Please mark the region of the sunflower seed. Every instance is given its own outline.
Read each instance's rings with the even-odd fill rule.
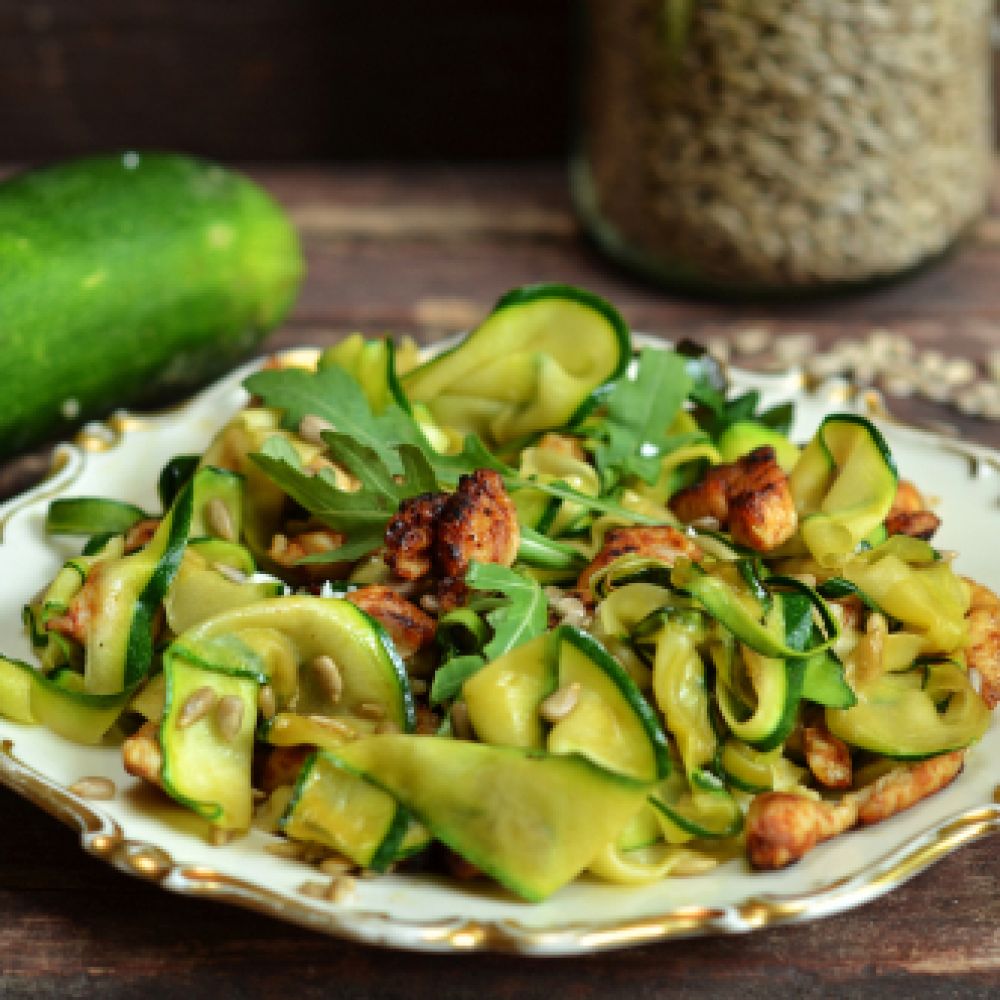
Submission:
[[[235,542],[238,537],[233,519],[227,506],[220,498],[214,497],[206,504],[204,512],[205,521],[210,531],[223,540]]]
[[[189,695],[182,705],[178,713],[175,724],[178,729],[186,729],[198,721],[214,709],[218,701],[218,696],[214,689],[206,685],[197,689]]]
[[[227,695],[219,700],[216,710],[216,723],[220,734],[226,742],[232,742],[239,734],[243,725],[245,710],[243,701],[239,697],[232,695]]]

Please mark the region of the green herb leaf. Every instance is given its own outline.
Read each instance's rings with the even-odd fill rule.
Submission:
[[[387,524],[403,500],[423,492],[434,482],[433,474],[419,449],[409,445],[397,446],[397,463],[413,474],[398,482],[377,453],[349,436],[338,432],[326,432],[325,437],[332,459],[361,481],[361,488],[355,491],[342,490],[337,485],[335,476],[326,468],[313,475],[302,467],[295,449],[285,438],[275,435],[266,440],[260,452],[251,455],[252,460],[281,488],[322,522],[347,536],[347,542],[338,549],[302,558],[302,563],[323,563],[353,560],[381,546]]]
[[[381,463],[395,473],[400,471],[399,460],[393,449],[400,444],[427,445],[418,426],[397,404],[390,404],[378,417],[374,414],[362,389],[350,374],[338,366],[312,371],[301,369],[266,370],[255,373],[244,380],[244,386],[251,392],[261,397],[266,405],[284,411],[284,424],[291,429],[296,429],[307,414],[317,415],[332,424],[336,431],[353,439],[376,454]]]
[[[547,600],[538,582],[508,568],[494,564],[472,562],[466,576],[466,584],[477,591],[499,592],[503,599],[485,616],[493,631],[493,637],[484,648],[485,657],[491,661],[546,631],[547,625]]]
[[[605,482],[616,482],[625,476],[636,475],[652,485],[659,475],[661,458],[674,448],[667,432],[693,385],[685,359],[673,351],[648,347],[641,350],[634,377],[624,377],[616,383],[605,399],[606,414],[596,422],[593,431],[597,443],[594,454],[597,466]]]
[[[452,658],[441,665],[435,673],[432,683],[429,698],[432,705],[454,700],[460,693],[465,681],[479,671],[486,663],[482,656],[474,655],[461,655]]]

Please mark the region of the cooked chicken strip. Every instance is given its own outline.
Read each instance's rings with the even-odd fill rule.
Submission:
[[[584,595],[589,593],[591,579],[599,571],[623,555],[635,554],[662,561],[671,567],[681,556],[697,562],[703,554],[699,546],[682,532],[670,525],[648,527],[623,527],[610,529],[605,536],[603,546],[591,563],[582,571],[577,583],[577,589]]]
[[[390,521],[386,531],[384,557],[386,563],[395,575],[405,580],[415,580],[430,574],[433,568],[433,554],[436,523],[449,496],[445,493],[427,493],[403,501],[399,509]]]
[[[849,749],[843,741],[829,733],[824,725],[803,727],[803,749],[808,767],[820,784],[830,789],[842,789],[851,787],[853,777],[852,763]]]
[[[441,511],[436,530],[435,551],[437,563],[445,577],[462,578],[472,561],[511,566],[516,558],[520,541],[520,533],[516,510],[498,473],[488,469],[481,469],[470,475],[462,476],[455,492],[449,496]]]
[[[858,822],[863,825],[869,825],[879,822],[907,809],[924,798],[945,787],[958,775],[963,766],[965,750],[959,750],[928,759],[915,764],[894,769],[857,793],[859,803]]]
[[[842,833],[855,825],[858,815],[858,804],[853,795],[847,795],[838,803],[819,801],[786,792],[768,792],[757,796],[750,805],[746,818],[746,836],[749,859],[754,867],[771,870],[782,868],[798,860],[819,843]]]
[[[387,631],[400,655],[405,659],[434,641],[436,625],[433,619],[421,609],[389,587],[381,585],[370,585],[346,594],[347,599],[377,620]]]
[[[987,706],[993,709],[1000,701],[1000,598],[986,587],[966,578],[971,590],[971,602],[967,617],[969,629],[969,644],[965,651],[966,664],[979,673],[981,680],[980,692]]]
[[[795,532],[798,521],[786,474],[777,463],[774,448],[762,445],[734,463],[712,467],[701,481],[678,492],[671,500],[671,507],[681,520],[687,523],[711,517],[728,529],[737,543],[762,552],[771,551],[789,539]]]

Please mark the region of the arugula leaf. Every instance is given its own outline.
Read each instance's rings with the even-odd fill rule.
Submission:
[[[338,562],[355,559],[381,546],[387,524],[403,500],[435,488],[434,475],[421,451],[412,445],[397,445],[398,463],[410,473],[399,482],[376,452],[343,433],[326,431],[323,436],[332,459],[358,479],[361,485],[357,491],[342,490],[337,485],[335,476],[326,468],[313,475],[303,468],[295,450],[285,438],[275,435],[266,440],[260,452],[251,455],[252,460],[281,488],[322,522],[347,536],[349,541],[337,549],[304,557],[302,563]]]
[[[594,424],[593,433],[597,443],[594,453],[596,464],[604,482],[615,482],[626,476],[637,475],[649,484],[655,483],[660,471],[660,458],[672,449],[673,445],[667,432],[693,385],[685,359],[673,351],[646,347],[640,353],[634,377],[624,377],[617,381],[604,400],[606,414]]]
[[[284,424],[291,429],[296,429],[306,415],[312,414],[327,420],[340,433],[348,436],[371,450],[385,466],[395,473],[400,471],[399,460],[393,449],[400,444],[407,443],[419,448],[426,444],[420,429],[408,414],[395,403],[391,404],[378,416],[374,414],[363,390],[350,374],[338,366],[313,371],[295,368],[266,370],[252,374],[243,383],[247,390],[261,397],[266,405],[284,411]]]
[[[454,700],[460,693],[465,681],[479,671],[486,663],[484,657],[474,654],[456,656],[442,664],[434,674],[429,697],[431,705],[437,705],[443,702]]]
[[[503,597],[485,616],[493,630],[493,637],[483,650],[487,660],[491,661],[546,631],[547,625],[547,600],[538,582],[508,568],[496,564],[472,562],[466,576],[466,584],[477,591],[499,592]]]

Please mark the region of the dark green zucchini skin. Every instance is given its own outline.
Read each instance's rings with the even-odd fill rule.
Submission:
[[[160,403],[209,380],[252,351],[264,334],[281,320],[294,299],[304,270],[297,234],[280,207],[252,181],[213,163],[173,154],[125,153],[77,160],[23,173],[0,184],[0,457],[9,456],[119,406]]]

